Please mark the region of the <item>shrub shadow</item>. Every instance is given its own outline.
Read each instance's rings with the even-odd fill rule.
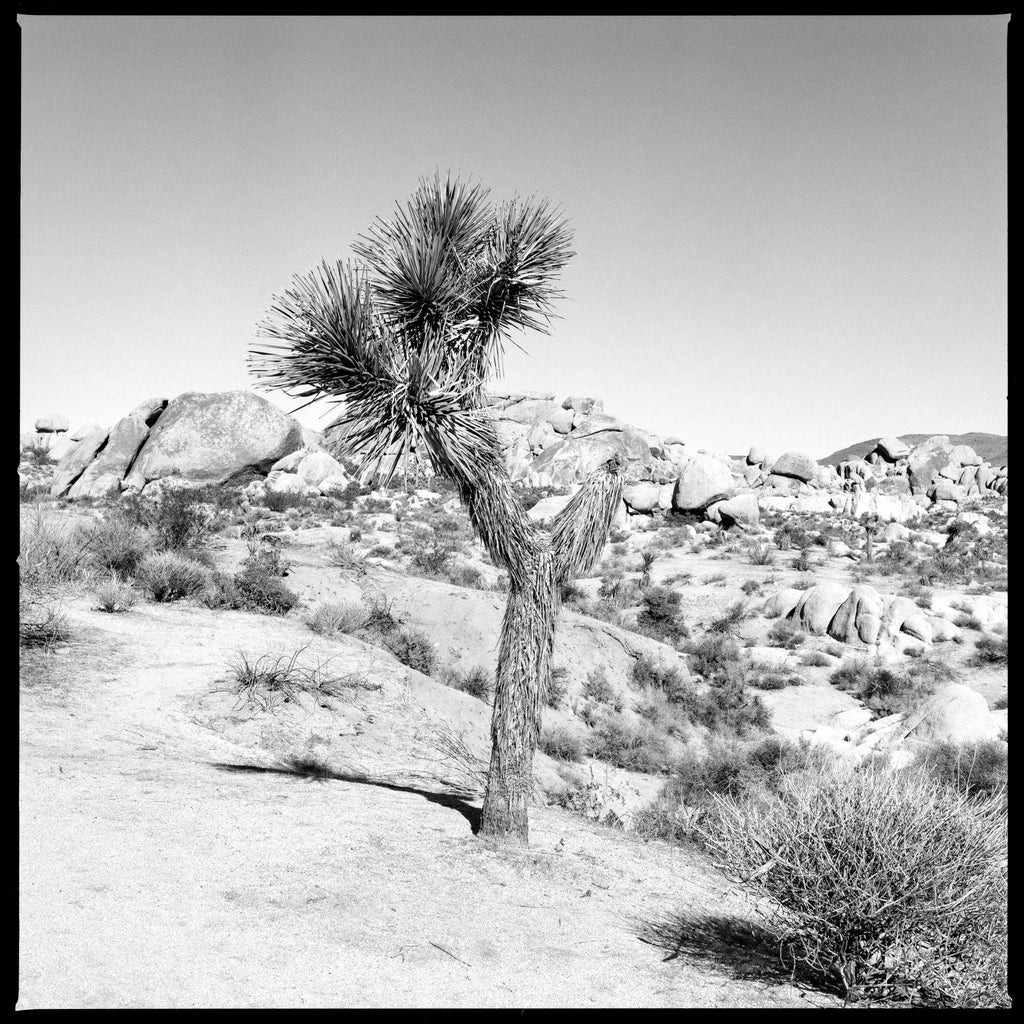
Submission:
[[[356,771],[332,768],[325,762],[310,756],[296,756],[288,759],[278,766],[264,766],[218,762],[208,762],[216,769],[229,772],[259,774],[276,774],[322,782],[331,780],[371,786],[398,792],[420,795],[430,802],[457,811],[468,821],[474,835],[479,831],[481,809],[456,793],[436,791],[384,781]]]
[[[663,962],[678,960],[704,963],[737,979],[792,985],[807,990],[833,992],[832,987],[821,983],[823,979],[809,978],[798,968],[794,974],[792,962],[781,957],[779,941],[771,932],[755,922],[725,914],[683,911],[651,919],[639,919],[634,922],[638,940],[666,951]]]

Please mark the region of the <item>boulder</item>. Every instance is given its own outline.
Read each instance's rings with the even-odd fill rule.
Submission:
[[[1000,725],[998,720],[992,713],[985,698],[978,692],[960,684],[950,684],[932,696],[904,723],[906,738],[924,743],[947,741],[958,743],[971,743],[999,739]]]
[[[787,616],[807,632],[816,635],[822,635],[826,633],[830,624],[838,611],[850,595],[850,589],[836,584],[823,583],[813,586],[804,592],[791,613]]]
[[[298,423],[264,398],[251,392],[241,390],[221,393],[188,392],[171,400],[147,438],[125,482],[126,486],[142,489],[147,483],[176,473],[188,480],[207,483],[223,483],[249,472],[266,473],[279,459],[302,446],[302,428]]]
[[[818,492],[804,495],[797,497],[792,507],[793,512],[804,513],[823,513],[832,511],[832,506],[829,494]]]
[[[118,492],[124,478],[149,434],[152,424],[156,423],[168,403],[166,399],[152,399],[140,404],[114,426],[110,432],[108,441],[101,451],[89,464],[67,493],[70,498],[99,497]]]
[[[983,461],[971,446],[960,444],[952,447],[949,457],[949,461],[959,466],[977,466],[981,465]]]
[[[525,399],[505,406],[502,410],[485,409],[493,418],[522,425],[531,425],[557,411],[560,407],[552,401],[533,399]]]
[[[527,513],[530,519],[541,524],[549,522],[563,510],[571,501],[574,495],[555,495],[539,500]]]
[[[878,440],[875,450],[887,461],[893,463],[900,459],[908,456],[911,449],[907,444],[898,438],[893,436],[886,436]]]
[[[763,482],[764,474],[760,466],[754,465],[747,465],[743,472],[743,478],[745,485],[753,487]]]
[[[270,472],[266,479],[266,492],[277,494],[291,494],[309,496],[319,495],[319,488],[308,483],[297,474],[278,471]]]
[[[79,441],[90,435],[94,434],[98,431],[106,429],[99,421],[94,421],[85,425],[81,425],[70,431],[67,435],[68,440],[73,441]]]
[[[66,416],[59,414],[51,414],[40,417],[36,420],[34,426],[37,433],[49,434],[50,433],[60,433],[68,431],[70,427],[70,421]]]
[[[100,428],[88,434],[79,441],[58,464],[51,482],[50,491],[51,496],[58,497],[66,494],[107,442],[110,433],[104,428]]]
[[[797,452],[786,452],[775,461],[772,467],[772,475],[794,478],[806,483],[815,479],[818,469],[818,463],[811,456]]]
[[[531,471],[549,475],[555,486],[563,487],[581,483],[614,456],[618,456],[627,467],[627,479],[631,474],[636,480],[636,467],[650,464],[651,456],[648,444],[634,429],[624,426],[601,430],[590,436],[578,436],[574,433],[547,447],[532,463]]]
[[[555,410],[547,417],[546,421],[552,428],[555,433],[563,435],[568,433],[572,430],[573,420],[573,412],[571,408],[561,408]]]
[[[848,644],[862,644],[870,646],[877,644],[883,612],[883,602],[881,597],[873,587],[865,584],[859,584],[854,586],[837,610],[827,628],[829,635],[836,639]]]
[[[769,617],[775,617],[788,618],[805,593],[794,588],[785,588],[767,599],[762,608],[763,614]]]
[[[996,476],[989,464],[984,463],[976,469],[975,482],[980,490],[989,489],[996,479]]]
[[[296,473],[306,484],[317,487],[325,480],[331,478],[347,479],[347,474],[339,462],[326,452],[313,452],[305,455],[298,464],[296,468]]]
[[[773,472],[767,476],[764,483],[764,487],[771,489],[777,492],[781,495],[795,495],[807,490],[803,482],[795,478],[776,474]]]
[[[953,448],[947,435],[934,435],[912,449],[908,458],[908,478],[912,494],[924,494],[931,485],[938,474],[947,464]]]
[[[966,492],[964,488],[950,480],[940,477],[926,493],[935,501],[949,501],[958,503],[963,501],[966,497]]]
[[[881,533],[881,538],[884,542],[909,540],[912,531],[901,523],[890,522]]]
[[[530,428],[526,438],[530,451],[538,453],[559,437],[547,420],[541,420]]]
[[[747,466],[761,466],[767,461],[767,452],[762,446],[754,445],[750,447],[746,459]]]
[[[661,486],[655,483],[640,483],[624,487],[623,500],[628,510],[633,513],[650,513],[659,507],[662,490]]]
[[[902,597],[893,597],[885,608],[881,620],[881,633],[894,640],[901,632],[930,645],[933,641],[933,631],[929,618],[921,608],[908,598]]]
[[[344,491],[349,486],[349,480],[343,476],[333,476],[322,479],[318,485],[318,489],[321,494],[327,496]]]
[[[875,480],[873,492],[880,495],[910,495],[910,487],[908,479],[905,475],[894,475]]]
[[[753,493],[743,493],[711,506],[708,511],[715,508],[723,525],[727,527],[736,526],[743,528],[751,528],[759,526],[760,514],[757,498]]]
[[[730,468],[724,463],[710,456],[697,454],[691,457],[682,470],[675,486],[672,502],[673,508],[678,511],[703,511],[711,504],[729,497],[734,489],[734,482]]]
[[[573,410],[588,415],[594,412],[603,412],[603,399],[586,396],[569,396],[562,402],[562,408],[568,410]]]

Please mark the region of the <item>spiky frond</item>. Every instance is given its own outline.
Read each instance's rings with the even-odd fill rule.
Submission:
[[[547,330],[553,314],[553,300],[562,294],[554,284],[571,256],[571,232],[562,213],[548,203],[514,199],[493,210],[488,190],[438,176],[423,180],[407,205],[398,205],[392,220],[381,219],[355,243],[355,253],[366,262],[380,309],[403,332],[416,351],[441,339],[452,358],[463,362],[481,382],[500,369],[503,345],[515,329]],[[470,396],[479,400],[478,388]]]
[[[606,541],[612,520],[621,500],[623,485],[620,456],[614,455],[603,467],[588,478],[582,488],[555,518],[551,534],[550,545],[554,555],[556,580],[561,583],[590,572],[599,557]]]

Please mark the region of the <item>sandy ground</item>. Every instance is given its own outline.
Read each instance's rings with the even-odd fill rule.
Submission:
[[[331,646],[336,668],[357,668],[381,690],[361,690],[330,708],[246,712],[224,688],[225,667],[234,649],[293,649],[311,641],[300,622],[183,606],[141,605],[126,616],[103,615],[84,596],[68,605],[77,640],[69,646],[24,658],[21,700],[19,1009],[57,1007],[831,1006],[831,997],[796,989],[778,967],[731,884],[696,854],[601,828],[553,807],[533,810],[530,850],[499,850],[472,834],[477,805],[415,778],[402,782],[393,770],[417,748],[435,685],[382,659],[368,667],[365,645],[347,641]],[[321,780],[280,768],[283,755],[319,749],[327,767]],[[356,761],[385,786],[345,779]],[[447,690],[447,700],[472,700]]]

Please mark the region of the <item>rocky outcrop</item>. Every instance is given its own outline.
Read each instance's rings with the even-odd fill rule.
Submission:
[[[246,390],[221,393],[188,392],[170,401],[146,440],[124,482],[126,487],[142,489],[151,481],[174,475],[196,482],[223,483],[249,472],[266,473],[276,461],[300,447],[302,438],[299,424],[265,399]]]
[[[95,498],[119,492],[124,478],[149,434],[151,426],[156,423],[168,403],[166,399],[158,398],[141,403],[111,429],[107,442],[100,453],[93,459],[67,492],[70,498],[90,497]]]
[[[61,414],[51,414],[40,417],[35,421],[34,428],[36,432],[46,434],[67,432],[70,428],[70,422],[68,418]]]
[[[103,428],[98,428],[81,439],[63,458],[58,465],[51,482],[50,491],[51,496],[58,497],[64,495],[78,479],[107,442],[109,432]]]
[[[672,499],[672,507],[676,510],[682,512],[702,511],[712,504],[729,498],[736,487],[729,466],[719,460],[707,455],[693,455],[683,467],[675,486]]]
[[[772,475],[792,478],[807,483],[815,480],[820,468],[816,460],[803,453],[795,452],[787,452],[776,459],[772,466]]]
[[[914,447],[909,455],[907,473],[912,494],[924,494],[932,484],[941,469],[948,463],[952,448],[947,435],[933,435],[929,439]]]

